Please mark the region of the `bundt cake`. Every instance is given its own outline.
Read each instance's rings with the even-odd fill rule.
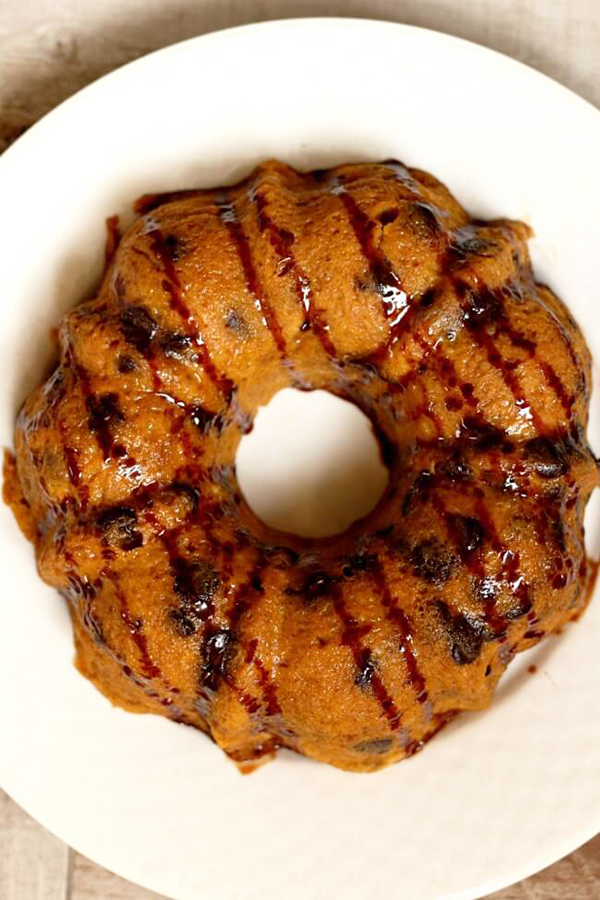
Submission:
[[[473,221],[441,183],[427,173],[389,160],[380,164],[352,164],[303,174],[280,162],[267,162],[234,187],[144,196],[136,205],[137,219],[120,240],[112,221],[106,270],[97,296],[72,309],[60,322],[60,361],[52,376],[27,399],[17,420],[14,456],[5,458],[5,497],[35,548],[41,577],[67,598],[73,621],[78,667],[113,703],[132,711],[157,713],[205,731],[237,763],[256,760],[283,746],[350,771],[374,770],[413,754],[458,711],[484,709],[510,659],[583,611],[590,568],[585,555],[582,518],[599,471],[585,438],[590,392],[590,356],[583,338],[570,314],[548,287],[534,283],[527,248],[530,229],[519,221]],[[254,516],[236,483],[236,449],[259,408],[283,387],[326,390],[357,405],[370,419],[390,475],[387,490],[373,512],[336,537],[310,540],[271,530]]]

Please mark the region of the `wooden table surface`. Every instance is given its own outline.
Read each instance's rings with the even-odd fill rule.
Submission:
[[[453,33],[505,52],[547,73],[600,107],[600,0],[100,0],[0,0],[0,152],[45,112],[90,81],[121,64],[164,45],[211,30],[265,19],[326,14],[381,18],[415,24]],[[157,895],[124,881],[74,852],[42,828],[0,791],[0,900],[160,900]],[[600,900],[600,835],[584,847],[537,875],[493,895],[494,900]]]

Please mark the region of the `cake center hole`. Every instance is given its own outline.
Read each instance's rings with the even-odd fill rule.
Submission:
[[[241,439],[236,458],[237,477],[246,501],[257,516],[271,528],[305,537],[325,537],[343,532],[356,520],[368,514],[381,498],[388,482],[389,473],[381,460],[379,444],[368,418],[354,405],[321,390],[302,392],[289,388],[278,392],[268,405],[259,409],[252,432]]]

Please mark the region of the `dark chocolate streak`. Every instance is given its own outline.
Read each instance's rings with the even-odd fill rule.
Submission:
[[[64,422],[59,416],[57,419],[57,426],[67,470],[68,479],[78,495],[81,478],[81,471],[78,459],[78,451],[73,447],[66,443],[66,427]],[[85,505],[82,505],[85,510]]]
[[[218,209],[221,219],[225,225],[238,254],[244,275],[248,292],[253,299],[254,305],[262,315],[264,323],[270,332],[280,355],[283,360],[287,358],[286,344],[281,327],[274,309],[267,299],[265,291],[261,284],[253,261],[249,242],[238,216],[232,200],[225,200],[218,204]]]
[[[110,405],[105,409],[101,395],[92,392],[89,374],[82,364],[75,362],[75,370],[80,382],[85,403],[89,416],[89,427],[95,433],[98,445],[106,462],[114,455],[115,445],[112,429],[113,424],[119,419],[119,413],[111,415]]]
[[[261,553],[249,573],[246,580],[237,589],[228,613],[229,627],[234,631],[238,628],[241,618],[250,608],[254,599],[257,595],[261,595],[264,591],[261,581],[261,575],[267,564],[267,556]]]
[[[351,650],[359,678],[363,672],[366,676],[363,683],[368,684],[388,721],[391,730],[396,731],[401,725],[401,713],[396,706],[377,670],[376,662],[373,658],[371,649],[363,644],[363,639],[373,627],[370,623],[359,623],[347,610],[340,586],[331,580],[329,588],[334,610],[337,614],[343,626],[340,642]]]
[[[446,526],[450,537],[460,557],[468,572],[474,576],[481,582],[486,578],[486,570],[479,552],[479,541],[470,541],[465,536],[464,526],[462,524],[463,517],[458,516],[449,512],[435,488],[431,491],[431,501],[434,508]],[[495,606],[495,595],[485,599],[484,610],[484,619],[496,632],[495,636],[500,638],[504,636],[506,629],[506,622],[497,614]],[[487,537],[485,530],[481,537]]]
[[[264,593],[261,576],[268,563],[268,555],[260,551],[254,565],[250,570],[245,581],[237,589],[228,613],[228,626],[239,642],[247,663],[252,662],[257,671],[259,683],[267,715],[272,716],[281,716],[281,710],[277,697],[276,686],[264,664],[257,653],[257,642],[254,638],[247,642],[240,634],[240,626],[241,620],[251,607],[254,601]],[[246,701],[242,701],[250,713],[255,713],[259,707],[255,698],[250,698],[252,702],[252,710]],[[231,675],[224,676],[225,681],[231,684]]]
[[[309,279],[306,273],[298,263],[293,252],[294,236],[289,230],[279,227],[273,220],[268,210],[268,202],[265,195],[253,189],[249,195],[256,205],[260,232],[266,231],[273,248],[280,258],[278,270],[278,275],[282,277],[288,274],[292,275],[298,300],[302,308],[304,321],[301,330],[311,329],[321,343],[326,353],[331,357],[336,358],[336,351],[329,335],[329,327],[325,321],[323,311],[315,304]]]
[[[522,574],[519,567],[520,557],[518,551],[510,550],[501,540],[490,512],[484,501],[484,493],[479,487],[474,490],[476,501],[475,512],[481,522],[485,532],[489,537],[492,548],[502,559],[501,579],[507,583],[513,595],[521,602],[524,612],[530,612],[532,604],[531,600],[532,590]]]
[[[227,671],[208,674],[204,669],[204,675],[201,681],[197,701],[199,711],[206,720],[210,711],[210,707],[222,678],[234,692],[242,704],[250,714],[255,714],[259,708],[259,702],[239,688],[231,675]],[[144,516],[164,546],[168,556],[172,574],[175,579],[185,577],[189,564],[179,553],[177,546],[177,537],[182,527],[167,531],[147,508]],[[210,600],[196,610],[197,617],[205,623],[205,627],[200,654],[204,659],[204,648],[214,633],[212,618],[215,611],[214,605]]]
[[[491,366],[498,370],[506,386],[513,395],[515,403],[523,417],[530,420],[538,433],[545,433],[547,429],[543,420],[529,402],[521,387],[515,368],[511,362],[506,359],[498,349],[494,339],[487,332],[486,327],[471,327],[468,308],[462,308],[465,315],[465,321],[474,340],[486,353],[487,359]]]
[[[130,678],[147,696],[157,700],[163,706],[170,708],[170,715],[180,721],[190,724],[182,712],[175,706],[172,697],[163,698],[147,684],[146,679],[154,679],[160,677],[166,689],[173,694],[180,693],[179,689],[171,686],[165,679],[149,655],[145,638],[140,632],[135,621],[131,617],[126,598],[119,585],[117,573],[109,569],[102,570],[100,579],[92,585],[85,577],[81,578],[75,571],[75,561],[71,553],[65,549],[64,555],[67,566],[67,588],[65,595],[68,600],[75,603],[81,602],[85,605],[81,618],[83,626],[92,633],[95,640],[105,645],[107,651],[118,664],[126,677]],[[89,604],[102,584],[104,577],[112,582],[119,604],[121,616],[139,651],[143,675],[143,679],[137,676],[130,667],[124,664],[122,659],[104,640],[100,626],[91,613]]]
[[[152,249],[161,262],[165,276],[161,286],[169,294],[171,308],[177,313],[183,321],[188,335],[194,343],[198,360],[211,380],[227,401],[231,400],[235,387],[231,379],[219,372],[212,360],[208,349],[197,328],[193,314],[183,299],[179,277],[172,258],[169,246],[159,228],[153,227],[148,232],[151,242]]]
[[[161,671],[152,660],[149,653],[146,638],[136,627],[134,620],[131,615],[126,596],[120,586],[117,573],[110,569],[105,568],[103,574],[112,584],[119,603],[121,620],[125,623],[128,632],[139,651],[142,674],[146,677],[151,679],[161,676]]]
[[[413,648],[413,631],[410,621],[404,612],[400,609],[390,591],[381,560],[377,558],[372,570],[372,575],[383,606],[386,610],[386,616],[394,625],[399,633],[400,639],[399,649],[403,656],[407,667],[408,682],[415,690],[418,702],[422,704],[426,703],[428,699],[425,677],[420,670]]]
[[[537,355],[537,345],[535,341],[522,335],[514,329],[506,312],[506,302],[512,300],[507,285],[493,291],[483,288],[479,290],[470,288],[460,277],[460,271],[465,269],[465,264],[456,272],[452,251],[448,250],[444,261],[445,275],[451,282],[458,296],[467,296],[467,302],[462,304],[462,323],[467,329],[472,339],[485,353],[489,364],[498,371],[524,417],[530,420],[537,431],[542,435],[548,431],[542,418],[529,402],[521,387],[517,371],[523,360],[514,361],[506,358],[495,341],[504,335],[513,346],[526,354],[525,359],[533,360],[563,408],[570,426],[574,428],[574,405],[577,398],[568,392],[551,364]],[[574,351],[568,337],[554,316],[558,326],[559,334],[572,356]],[[539,297],[533,283],[534,300],[539,303]],[[512,303],[520,302],[513,298]]]
[[[259,681],[266,705],[266,711],[269,716],[281,716],[282,711],[278,699],[275,685],[270,675],[261,659],[254,652],[253,659],[254,665],[258,672]]]
[[[506,313],[504,305],[502,305],[498,319],[499,331],[507,337],[514,346],[524,351],[529,359],[535,360],[539,366],[549,387],[553,390],[569,420],[573,418],[573,409],[576,399],[575,394],[569,394],[550,362],[537,358],[537,345],[535,341],[522,335],[514,329]],[[566,343],[573,357],[573,350],[571,342],[567,336]],[[502,295],[502,291],[497,291],[493,294],[496,300]],[[559,327],[559,331],[564,340],[566,336],[563,328]],[[580,364],[578,360],[578,369]]]
[[[398,340],[406,325],[413,301],[403,289],[400,280],[388,258],[374,245],[373,236],[377,226],[362,210],[339,178],[331,189],[333,193],[339,197],[347,212],[358,243],[367,261],[378,292],[383,302],[384,313],[389,325],[389,332],[386,347],[390,347]]]

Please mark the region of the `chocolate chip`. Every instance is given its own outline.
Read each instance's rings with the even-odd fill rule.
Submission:
[[[174,609],[169,612],[169,616],[175,624],[178,632],[181,636],[186,637],[195,634],[199,627],[199,621],[188,616],[180,609]]]
[[[230,310],[225,320],[225,326],[239,335],[244,337],[247,333],[247,326],[244,319],[241,316],[236,310]]]
[[[197,510],[200,500],[200,493],[198,489],[186,483],[180,482],[173,482],[167,490],[166,494],[167,498],[170,491],[177,496],[185,497],[189,504],[192,510]]]
[[[164,253],[173,261],[177,261],[187,254],[185,243],[181,238],[174,234],[167,234],[162,241],[162,248]]]
[[[525,454],[534,469],[540,477],[547,479],[557,478],[565,475],[569,470],[568,458],[569,450],[565,442],[553,441],[546,437],[538,437],[527,442],[525,446]]]
[[[489,329],[497,324],[500,320],[504,318],[504,310],[501,302],[496,295],[486,288],[477,292],[471,291],[468,295],[468,299],[466,307],[464,311],[464,320],[467,327],[472,330],[477,329]]]
[[[137,521],[137,514],[132,507],[120,506],[104,510],[97,518],[97,523],[103,533],[103,537],[109,544],[114,545],[125,551],[130,551],[143,545],[143,534],[135,528]]]
[[[367,689],[371,684],[376,671],[376,666],[370,654],[370,651],[363,651],[363,658],[355,676],[354,681],[355,685],[362,689]]]
[[[206,432],[211,426],[215,426],[220,429],[223,424],[222,418],[220,415],[205,409],[202,406],[198,405],[191,408],[189,413],[192,421],[202,432]]]
[[[94,599],[98,592],[98,590],[93,583],[89,582],[86,576],[81,577],[72,570],[67,576],[68,592],[71,596],[80,597],[86,600],[90,600]]]
[[[357,575],[368,573],[373,571],[377,566],[378,561],[376,555],[372,554],[357,554],[351,557],[347,557],[342,567],[342,573],[346,578],[351,578]]]
[[[430,583],[440,586],[450,578],[456,560],[449,551],[435,539],[428,539],[414,546],[410,555],[410,559],[415,575]]]
[[[482,526],[478,519],[471,517],[456,515],[451,517],[452,525],[456,535],[456,539],[459,551],[463,558],[469,556],[481,546],[485,538],[485,534]]]
[[[203,560],[192,562],[181,559],[176,562],[176,573],[174,581],[174,590],[183,599],[182,612],[191,619],[204,619],[212,608],[212,599],[220,584],[220,579],[216,571],[211,564]]]
[[[190,336],[181,333],[173,332],[164,332],[161,337],[160,342],[161,348],[166,357],[180,359],[185,355],[185,351],[191,346],[192,342]]]
[[[263,592],[264,588],[263,583],[259,575],[256,574],[251,577],[250,581],[250,585],[253,590],[259,592]]]
[[[484,452],[492,449],[501,448],[506,439],[505,433],[500,429],[487,422],[483,422],[475,417],[467,416],[463,419],[462,428],[464,438],[474,445],[472,446],[478,450]]]
[[[145,307],[141,306],[127,307],[121,314],[120,319],[120,326],[124,339],[142,353],[147,353],[151,342],[157,331],[157,325],[154,319]]]
[[[378,221],[384,226],[392,223],[398,218],[399,214],[399,208],[388,208],[379,213],[377,216]]]
[[[459,665],[473,664],[479,656],[485,639],[485,626],[481,621],[461,614],[453,614],[449,607],[443,601],[439,600],[435,604],[450,640],[450,650],[453,660]]]
[[[326,573],[322,571],[316,571],[307,577],[302,588],[302,592],[306,600],[310,602],[317,598],[325,595],[329,593],[331,586],[331,577]]]
[[[237,639],[233,632],[227,629],[210,630],[205,636],[202,649],[203,664],[201,675],[201,681],[202,685],[213,691],[217,690],[222,678],[227,675],[228,668],[236,649]]]
[[[416,202],[412,205],[409,217],[413,226],[418,234],[429,237],[437,235],[441,231],[441,226],[438,218],[433,208],[428,204],[420,202]]]
[[[448,410],[453,411],[457,411],[461,409],[463,405],[463,400],[459,397],[454,395],[450,395],[445,400],[445,405]]]
[[[428,498],[433,481],[433,474],[427,470],[423,470],[416,477],[404,498],[402,505],[402,512],[405,516],[420,503],[424,502]]]
[[[487,576],[486,577],[473,580],[473,587],[474,593],[478,600],[484,605],[485,605],[495,600],[499,591],[499,583],[493,576]]]
[[[88,423],[91,430],[97,432],[101,432],[108,426],[124,421],[124,416],[120,408],[118,395],[113,392],[100,395],[92,395],[87,398],[86,403],[89,414]]]
[[[281,570],[288,570],[296,566],[298,562],[299,556],[297,552],[291,548],[283,545],[279,545],[268,548],[268,553],[271,565],[275,568]]]
[[[454,642],[452,649],[452,656],[455,662],[460,665],[471,664],[479,657],[484,639],[483,630],[479,628],[462,615],[453,622],[452,635]]]
[[[473,256],[486,257],[492,257],[498,252],[498,244],[493,240],[479,235],[473,225],[468,225],[454,232],[451,242],[451,251],[457,261],[462,262]]]
[[[453,481],[461,481],[467,479],[471,476],[471,469],[462,457],[458,452],[453,452],[446,458],[436,466],[436,471]]]
[[[376,284],[370,271],[366,270],[363,274],[355,277],[354,284],[357,290],[362,293],[368,293],[376,291]],[[359,360],[357,364],[361,364]]]
[[[136,369],[136,364],[134,360],[130,356],[122,354],[118,358],[118,371],[123,374],[130,372]]]
[[[531,612],[533,606],[532,601],[526,598],[521,600],[515,605],[510,607],[504,614],[506,619],[511,620],[515,620],[521,618]]]

